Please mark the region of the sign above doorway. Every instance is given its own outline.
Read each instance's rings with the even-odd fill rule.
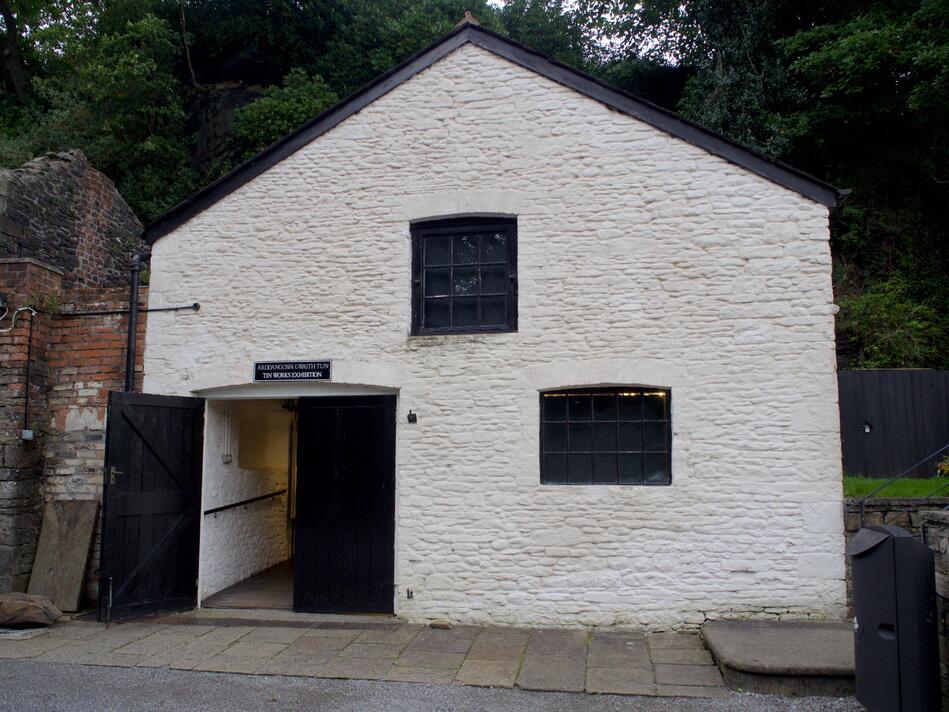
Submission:
[[[254,363],[254,382],[273,381],[331,380],[331,361],[325,360],[319,361],[314,360],[310,361],[270,361]]]

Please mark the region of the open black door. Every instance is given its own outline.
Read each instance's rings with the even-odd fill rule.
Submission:
[[[196,606],[199,544],[204,403],[203,399],[118,392],[109,395],[103,501],[99,620],[123,618],[162,611],[190,608]]]
[[[299,400],[299,432],[294,560],[294,609],[299,611],[343,613],[358,612],[392,613],[394,609],[395,420],[396,396],[365,396],[361,397],[305,398]]]

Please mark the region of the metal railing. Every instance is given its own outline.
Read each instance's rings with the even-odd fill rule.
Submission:
[[[279,496],[287,493],[288,490],[285,488],[280,490],[270,493],[251,498],[238,502],[210,509],[203,512],[204,515],[216,514],[227,510],[232,509]]]
[[[865,495],[856,503],[860,511],[860,527],[865,526],[865,510],[867,501],[888,487],[901,479],[921,465],[949,449],[949,442],[941,447],[907,469],[898,475],[888,480]],[[885,515],[883,524],[886,524],[887,520],[911,511],[943,491],[949,488],[949,482],[941,485],[931,492],[918,500],[905,509],[898,512],[894,515]],[[853,506],[848,506],[848,512],[853,510]]]

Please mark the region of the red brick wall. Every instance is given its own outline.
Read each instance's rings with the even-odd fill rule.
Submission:
[[[65,293],[60,311],[53,322],[49,364],[51,388],[49,394],[51,426],[45,471],[47,498],[96,498],[101,495],[104,430],[109,391],[123,391],[125,376],[125,357],[128,318],[127,309],[128,290],[119,288],[69,290]],[[140,387],[146,323],[146,314],[139,315],[136,369],[136,380]],[[140,306],[144,309],[147,304],[147,287],[140,290]],[[72,314],[76,312],[104,312],[116,313],[89,315]]]
[[[44,499],[101,499],[108,392],[124,389],[128,312],[128,288],[64,288],[59,270],[28,260],[0,260],[0,291],[6,292],[13,307],[29,303],[41,310],[35,318],[32,354],[30,420],[36,438],[30,442],[22,441],[29,319],[22,317],[13,331],[0,334],[0,402],[2,406],[0,441],[4,456],[0,470],[0,591],[25,588],[32,565]],[[87,574],[85,590],[89,603],[96,597],[98,574],[98,529]],[[147,315],[140,312],[137,343],[136,382],[140,389]],[[140,308],[147,306],[147,287],[140,290]],[[0,327],[10,326],[8,317]]]
[[[0,260],[0,291],[4,292],[9,312],[0,324],[0,342],[0,448],[2,452],[0,463],[0,591],[25,590],[33,561],[42,508],[42,475],[45,443],[45,427],[50,417],[47,400],[49,347],[53,320],[48,310],[36,313],[20,312],[14,327],[11,318],[16,307],[31,305],[39,310],[54,304],[61,287],[62,272],[31,260]],[[22,440],[21,435],[27,424],[35,433],[33,440]],[[29,417],[25,419],[28,369],[29,373]]]
[[[45,449],[46,457],[44,472],[45,499],[101,499],[104,458],[106,418],[109,392],[124,390],[128,313],[128,290],[119,288],[69,290],[64,295],[60,311],[53,321],[50,348],[50,373],[49,410],[51,421]],[[83,593],[89,603],[95,601],[98,591],[100,530],[97,526]],[[136,367],[136,389],[140,390],[147,314],[139,313]],[[141,288],[139,297],[142,310],[147,306],[147,288]],[[75,313],[118,311],[118,313],[85,315]]]

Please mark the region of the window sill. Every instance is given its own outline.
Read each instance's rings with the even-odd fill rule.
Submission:
[[[467,330],[446,329],[440,330],[426,330],[414,331],[409,334],[409,338],[414,338],[436,336],[475,336],[487,334],[494,334],[517,333],[517,328],[502,327],[497,328],[483,328]]]
[[[543,482],[539,483],[541,487],[595,487],[600,488],[604,487],[623,488],[647,488],[670,487],[673,483],[672,482],[652,483],[557,483]]]

